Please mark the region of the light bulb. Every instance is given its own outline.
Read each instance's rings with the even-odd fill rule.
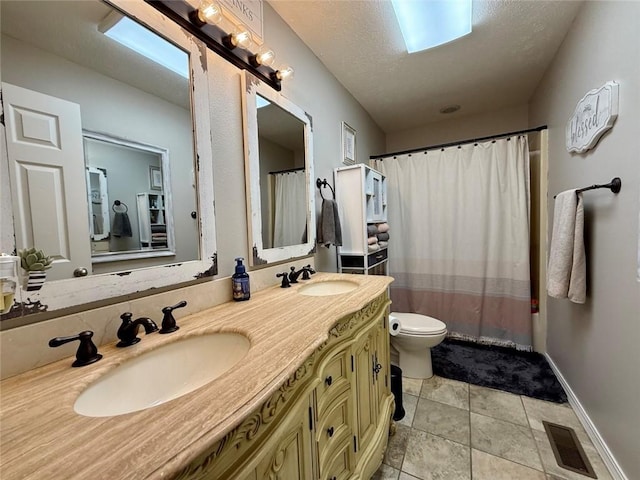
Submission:
[[[250,33],[247,28],[243,25],[237,25],[233,31],[231,35],[231,42],[234,46],[238,46],[244,49],[248,49],[252,42],[252,38]]]
[[[199,5],[198,10],[198,15],[200,19],[204,22],[214,25],[218,24],[222,19],[222,9],[219,3],[215,1],[211,0],[202,0]]]
[[[276,78],[281,81],[283,80],[292,79],[294,75],[294,70],[293,68],[289,66],[285,66],[276,71]]]
[[[264,45],[258,50],[255,56],[255,62],[259,65],[263,65],[268,67],[272,66],[275,60],[275,53],[270,49]]]

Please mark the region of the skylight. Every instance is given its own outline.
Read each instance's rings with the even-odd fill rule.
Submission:
[[[157,63],[188,79],[189,77],[188,56],[185,52],[151,31],[125,16],[120,16],[122,17],[111,26],[105,29],[100,29],[105,35]]]
[[[408,53],[414,53],[441,45],[471,33],[472,29],[471,23],[472,19],[472,0],[391,0],[404,38]]]

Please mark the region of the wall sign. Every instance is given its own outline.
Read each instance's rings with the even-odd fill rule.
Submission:
[[[263,45],[263,0],[219,0],[223,7],[223,14],[234,23],[241,23],[248,27],[252,36],[252,40],[258,45]]]
[[[566,147],[568,152],[582,153],[595,147],[600,137],[613,126],[618,114],[618,84],[612,80],[601,87],[590,91],[579,101],[573,114],[566,125]]]

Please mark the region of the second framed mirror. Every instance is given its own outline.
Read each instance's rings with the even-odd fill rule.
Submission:
[[[313,189],[313,154],[311,118],[306,112],[247,72],[242,74],[246,185],[248,214],[249,242],[250,246],[249,261],[252,266],[267,264],[310,255],[315,252],[315,213]]]

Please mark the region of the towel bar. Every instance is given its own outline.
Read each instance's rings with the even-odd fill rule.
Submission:
[[[621,179],[618,177],[614,177],[610,183],[606,184],[595,184],[588,187],[581,188],[576,190],[576,194],[581,193],[585,191],[596,189],[607,188],[611,190],[615,194],[619,193],[621,189]],[[554,198],[558,197],[554,194]]]

